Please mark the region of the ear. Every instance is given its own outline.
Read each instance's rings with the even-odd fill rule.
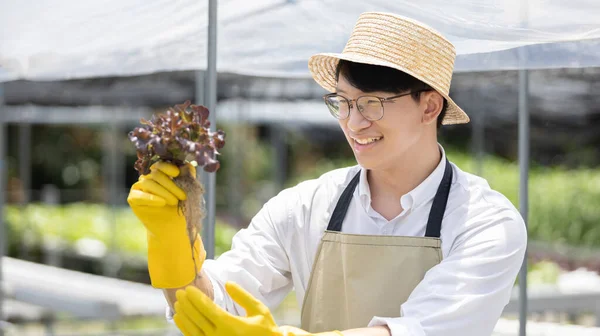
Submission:
[[[423,106],[424,110],[422,117],[422,122],[425,124],[432,124],[437,122],[437,118],[441,112],[443,107],[444,98],[437,92],[432,90],[421,93],[420,104]]]

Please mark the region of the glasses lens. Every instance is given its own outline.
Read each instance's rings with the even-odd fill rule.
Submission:
[[[376,97],[371,97],[367,96],[365,97],[361,97],[357,102],[358,108],[360,112],[366,119],[371,120],[380,120],[383,116],[383,107],[381,101]]]
[[[340,119],[345,119],[348,115],[349,109],[349,105],[348,101],[344,98],[339,96],[325,96],[325,102],[330,112],[335,118]]]

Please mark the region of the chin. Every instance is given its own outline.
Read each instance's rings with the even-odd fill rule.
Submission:
[[[359,155],[355,154],[355,158],[358,164],[362,167],[369,170],[377,169],[378,166],[381,165],[381,157],[368,157],[364,155]]]

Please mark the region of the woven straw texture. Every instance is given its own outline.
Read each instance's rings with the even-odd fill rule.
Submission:
[[[404,72],[428,84],[448,100],[448,107],[442,123],[446,125],[469,123],[469,117],[449,96],[450,87],[456,54],[454,46],[440,34],[433,29],[411,19],[388,13],[368,12],[360,16],[344,49],[341,54],[329,53],[323,53],[312,56],[309,60],[309,69],[315,81],[329,92],[335,92],[336,87],[335,70],[340,59],[355,62],[390,67]]]

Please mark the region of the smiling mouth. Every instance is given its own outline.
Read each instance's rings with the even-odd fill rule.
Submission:
[[[368,138],[362,138],[360,139],[356,138],[352,138],[354,141],[355,142],[361,145],[368,145],[376,142],[382,139],[384,137],[372,137]]]

